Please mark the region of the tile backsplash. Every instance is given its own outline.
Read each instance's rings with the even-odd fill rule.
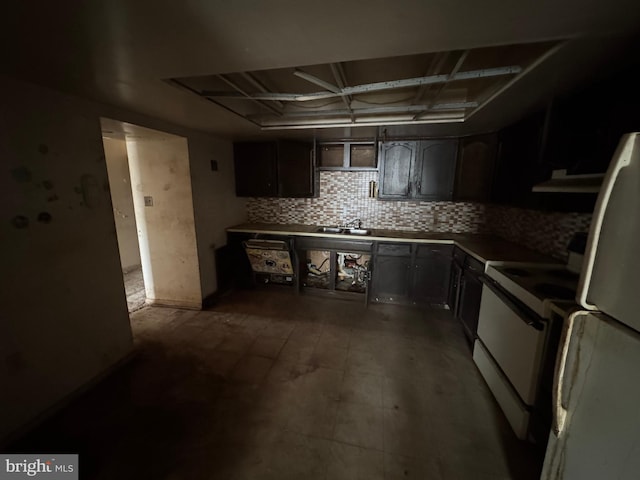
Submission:
[[[337,172],[321,171],[320,176],[320,197],[299,199],[291,198],[251,198],[247,204],[249,221],[254,222],[311,224],[318,225],[329,225],[342,224],[357,218],[361,219],[364,226],[370,228],[383,228],[399,230],[415,230],[441,232],[474,233],[484,232],[485,205],[473,203],[402,201],[382,201],[368,197],[369,182],[378,180],[378,172]]]
[[[590,226],[592,215],[587,213],[575,213],[549,212],[502,206],[492,205],[487,209],[487,221],[491,232],[513,242],[566,261],[568,244],[574,233],[579,232],[587,232]]]
[[[546,212],[478,203],[460,202],[384,201],[368,197],[369,181],[378,181],[378,172],[340,172],[320,171],[320,192],[318,198],[250,198],[247,204],[249,222],[281,223],[285,224],[334,225],[360,218],[364,227],[419,231],[466,233],[491,233],[560,259],[565,259],[568,241],[575,231],[587,231],[591,220],[591,214]]]

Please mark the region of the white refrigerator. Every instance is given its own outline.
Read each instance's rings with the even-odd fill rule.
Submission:
[[[590,230],[576,301],[584,308],[570,316],[565,323],[562,342],[559,350],[556,368],[554,400],[554,424],[550,434],[541,478],[545,480],[589,480],[640,479],[640,132],[623,136],[612,160],[599,195]]]

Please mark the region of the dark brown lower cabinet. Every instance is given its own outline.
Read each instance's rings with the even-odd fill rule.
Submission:
[[[447,300],[450,274],[451,270],[451,255],[454,248],[450,245],[414,244],[407,243],[399,244],[379,243],[376,248],[372,277],[371,290],[371,300],[380,303],[413,304],[446,304]]]
[[[457,304],[454,311],[456,318],[461,321],[465,335],[472,346],[477,334],[478,321],[482,292],[482,284],[479,278],[483,271],[484,265],[468,256],[461,271],[461,277],[459,283],[459,291]]]
[[[307,293],[325,294],[336,297],[367,302],[368,298],[371,257],[373,242],[365,240],[343,239],[311,237],[298,237],[296,243],[297,256],[299,260],[298,268],[300,279],[300,288]]]
[[[380,255],[375,258],[371,286],[371,297],[372,301],[382,303],[410,303],[411,261],[411,257],[391,256]]]
[[[463,267],[463,260],[461,263],[455,256],[453,262],[452,260],[450,283],[448,297],[448,304],[453,315],[457,318],[458,313],[457,312],[458,301],[462,277]]]
[[[414,263],[413,274],[412,299],[414,303],[445,305],[447,302],[451,271],[451,260],[453,248],[451,245],[418,244]]]

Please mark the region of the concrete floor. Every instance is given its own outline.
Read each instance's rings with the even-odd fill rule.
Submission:
[[[126,294],[127,298],[128,310],[131,313],[141,308],[145,305],[146,295],[144,281],[141,266],[132,270],[128,270],[123,273]]]
[[[285,291],[238,291],[221,300],[215,308],[202,312],[153,307],[138,310],[131,317],[138,356],[11,448],[12,452],[79,452],[82,479],[305,479],[430,479],[538,479],[541,457],[528,445],[517,441],[472,362],[462,331],[447,310],[407,308],[375,305],[367,309],[353,302],[308,296],[294,296]]]

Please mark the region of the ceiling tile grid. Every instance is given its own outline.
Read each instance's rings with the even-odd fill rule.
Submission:
[[[536,65],[555,52],[560,42],[543,42],[440,52],[255,71],[238,72],[168,79],[170,83],[223,107],[265,130],[278,129],[329,128],[342,126],[391,125],[405,125],[431,123],[463,122]]]

